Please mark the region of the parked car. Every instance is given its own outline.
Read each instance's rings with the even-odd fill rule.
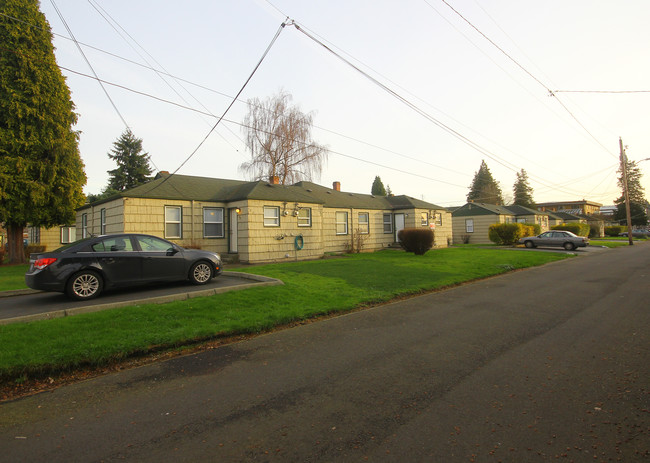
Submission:
[[[86,300],[96,297],[106,288],[140,285],[155,282],[188,280],[197,285],[206,284],[214,277],[222,273],[222,262],[219,254],[201,250],[185,249],[173,243],[154,236],[139,234],[117,234],[86,238],[64,246],[52,252],[32,254],[30,258],[30,267],[25,276],[26,283],[30,288],[47,291],[64,292],[71,298],[79,300]]]
[[[568,231],[555,230],[545,232],[537,236],[527,237],[521,238],[519,241],[520,244],[524,244],[527,248],[533,248],[539,246],[543,247],[550,246],[559,246],[563,247],[567,250],[572,250],[578,247],[586,247],[589,243],[589,238],[578,236],[573,233]]]
[[[646,230],[640,229],[638,230],[633,230],[632,232],[632,236],[635,237],[646,238],[650,236],[650,230]],[[618,233],[620,234],[617,236],[626,237],[628,236],[628,232],[627,231],[626,232]]]

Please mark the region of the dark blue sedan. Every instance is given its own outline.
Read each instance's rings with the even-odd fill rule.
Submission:
[[[188,280],[197,285],[205,284],[222,272],[222,262],[219,254],[207,251],[183,248],[173,243],[154,236],[138,234],[117,234],[86,238],[64,246],[52,252],[33,254],[30,258],[30,268],[25,277],[26,283],[30,288],[47,291],[65,292],[69,297],[79,300],[85,300],[97,297],[105,288],[141,285],[153,282],[176,281]]]

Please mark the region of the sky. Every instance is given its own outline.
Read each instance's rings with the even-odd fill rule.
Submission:
[[[343,191],[369,194],[375,175],[395,194],[404,194],[446,207],[464,204],[474,175],[484,159],[508,202],[519,170],[526,169],[536,202],[590,200],[609,205],[621,194],[616,182],[621,137],[629,160],[650,159],[650,61],[647,54],[650,43],[650,3],[646,0],[546,0],[542,2],[523,0],[191,0],[184,2],[165,0],[41,0],[41,8],[52,28],[57,62],[66,78],[79,116],[80,150],[88,179],[85,193],[99,193],[108,183],[108,171],[117,167],[107,154],[127,126],[142,140],[154,170],[206,177],[248,180],[238,167],[249,158],[241,125],[251,98],[267,99],[282,90],[292,95],[292,103],[313,116],[312,138],[330,150],[321,175],[315,182],[329,187],[338,180]],[[643,188],[650,194],[650,161],[641,162]]]

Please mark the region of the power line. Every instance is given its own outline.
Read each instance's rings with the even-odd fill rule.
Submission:
[[[223,119],[235,103],[255,74],[270,51],[286,25],[284,21],[279,27],[276,33],[252,71],[238,92],[232,100],[230,104],[226,109],[203,139],[186,159],[181,163],[177,169],[168,176],[160,183],[152,188],[148,192],[152,191],[163,184],[180,170],[196,153]]]
[[[445,0],[439,0],[442,2],[479,34],[504,55],[526,74],[545,89],[565,110],[584,131],[599,145],[610,155],[616,158],[614,154],[610,152],[608,148],[604,145],[587,129],[561,100],[557,96],[551,89],[533,74],[529,71],[515,59],[473,24]]]
[[[556,90],[552,93],[583,93],[606,94],[627,94],[646,93],[650,93],[650,90]]]
[[[54,0],[50,0],[53,6],[64,26],[70,35],[80,53],[99,83],[114,109],[124,124],[127,129],[130,129],[128,124],[120,112],[115,103],[101,82],[96,73],[93,67],[88,59],[82,49],[57,6]]]

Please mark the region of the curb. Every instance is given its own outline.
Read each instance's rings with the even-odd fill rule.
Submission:
[[[14,323],[24,323],[41,320],[47,320],[81,314],[96,312],[109,309],[145,304],[161,304],[170,302],[183,301],[198,297],[204,297],[211,296],[232,291],[237,291],[257,287],[284,285],[282,281],[273,278],[239,272],[223,271],[222,276],[239,278],[252,281],[251,283],[221,288],[217,288],[146,298],[129,301],[118,302],[66,309],[24,316],[4,319],[0,319],[0,325],[6,325]],[[15,291],[7,291],[0,293],[0,297],[9,297],[4,293],[14,293],[11,295],[16,296],[36,293],[41,292],[34,290],[19,290]]]

